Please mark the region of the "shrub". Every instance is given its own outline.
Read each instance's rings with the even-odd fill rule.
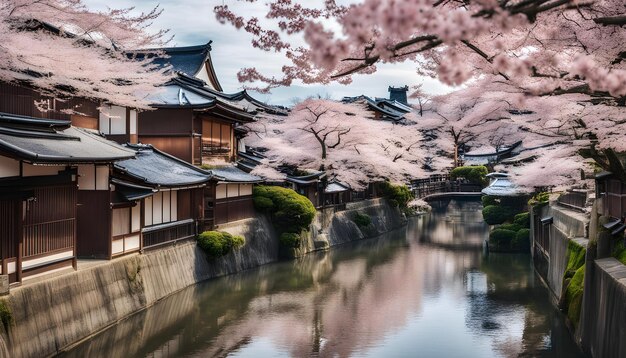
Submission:
[[[405,185],[394,185],[387,181],[382,184],[382,190],[384,195],[392,206],[401,208],[402,209],[406,209],[408,206],[408,202],[412,200],[414,196],[410,189]]]
[[[453,169],[450,174],[452,179],[455,180],[461,178],[463,178],[474,184],[478,184],[484,186],[488,184],[486,177],[488,173],[488,169],[484,166],[462,166]]]
[[[489,244],[494,247],[500,249],[508,249],[511,247],[511,243],[515,238],[517,234],[515,231],[497,228],[492,231],[489,236]]]
[[[548,203],[550,194],[547,192],[536,193],[528,202],[528,205],[533,206],[542,206]]]
[[[516,215],[515,214],[514,220],[514,224],[516,224],[523,228],[530,228],[530,213],[528,212],[524,212]]]
[[[270,198],[262,196],[258,196],[260,197],[254,197],[253,200],[254,205],[257,210],[266,213],[271,213],[274,206],[273,202]]]
[[[300,235],[290,232],[285,232],[280,235],[279,240],[281,244],[282,245],[286,247],[292,248],[296,248],[300,247],[301,242]]]
[[[503,206],[490,205],[483,208],[482,211],[483,217],[486,223],[490,225],[502,224],[513,216],[513,212],[510,208]]]
[[[357,212],[354,217],[353,220],[359,227],[366,227],[370,225],[371,224],[371,220],[370,216],[366,214],[362,214]]]
[[[269,214],[276,229],[280,232],[300,232],[307,229],[314,219],[316,212],[315,208],[308,198],[297,193],[290,189],[274,186],[256,186],[253,192],[255,206],[258,210],[263,211]]]
[[[499,203],[497,197],[488,195],[483,195],[481,198],[482,203],[483,207],[489,206],[492,205],[498,205]]]
[[[511,242],[511,249],[526,252],[528,252],[530,248],[530,230],[526,228],[522,228],[521,230],[517,231],[515,238]]]
[[[198,244],[211,258],[219,258],[229,253],[234,250],[242,247],[245,243],[245,238],[241,236],[234,236],[231,234],[226,232],[212,231],[207,231],[202,233],[198,237]]]
[[[503,224],[497,227],[499,229],[509,230],[517,232],[524,228],[514,223],[511,224]]]

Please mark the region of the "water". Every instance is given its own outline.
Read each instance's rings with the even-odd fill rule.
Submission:
[[[483,255],[481,245],[488,231],[476,213],[481,204],[471,201],[448,200],[437,203],[429,216],[412,219],[406,228],[378,238],[337,247],[328,252],[310,255],[300,260],[272,264],[239,274],[213,280],[191,287],[120,323],[69,352],[67,357],[308,357],[576,357],[580,355],[568,332],[558,311],[551,305],[547,290],[536,278],[528,255],[497,254]]]

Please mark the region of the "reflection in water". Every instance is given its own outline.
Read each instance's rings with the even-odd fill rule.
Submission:
[[[489,228],[484,222],[482,216],[482,205],[480,201],[474,198],[448,198],[430,202],[432,210],[429,215],[418,218],[421,228],[417,231],[420,233],[422,242],[431,243],[450,248],[467,248],[482,247],[483,242],[488,235]]]
[[[202,283],[166,299],[149,309],[124,321],[69,352],[67,357],[172,357],[243,356],[252,357],[281,356],[354,356],[387,357],[404,356],[445,357],[575,357],[579,355],[558,313],[550,304],[547,290],[536,280],[528,255],[493,255],[484,258],[480,249],[453,250],[422,242],[444,242],[446,246],[464,239],[463,226],[469,226],[468,239],[477,242],[484,240],[487,230],[474,222],[469,209],[481,209],[478,202],[449,201],[447,213],[435,208],[431,218],[413,219],[405,229],[376,239],[358,242],[298,260],[267,265],[258,269]],[[435,222],[442,215],[454,218],[453,224],[442,225]]]

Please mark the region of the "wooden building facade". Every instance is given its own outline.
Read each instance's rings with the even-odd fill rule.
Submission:
[[[148,249],[195,237],[198,232],[198,224],[203,218],[203,198],[204,188],[212,177],[211,173],[199,169],[190,164],[158,150],[150,145],[127,145],[128,148],[136,151],[136,158],[118,162],[114,166],[113,196],[111,220],[111,257],[139,250]]]
[[[89,131],[73,127],[70,121],[51,120],[0,113],[0,205],[1,217],[0,255],[2,274],[8,274],[10,282],[21,282],[23,278],[30,277],[42,273],[76,266],[77,235],[80,229],[79,220],[81,212],[90,212],[94,209],[89,202],[81,202],[84,193],[93,191],[81,186],[84,178],[80,177],[81,169],[90,167],[107,177],[113,161],[132,158],[134,153]]]
[[[211,169],[212,177],[210,182],[204,190],[204,229],[211,229],[219,225],[252,217],[255,215],[253,200],[253,186],[263,181],[261,178],[249,174],[234,166],[223,166],[225,167]]]

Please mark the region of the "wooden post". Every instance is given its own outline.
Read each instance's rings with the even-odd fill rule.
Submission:
[[[16,282],[22,283],[22,251],[24,228],[24,224],[26,215],[28,208],[28,201],[21,201],[21,206],[20,204],[16,205],[18,212],[18,218],[17,235],[18,243],[17,247],[16,264],[16,272],[15,270],[16,278]]]

